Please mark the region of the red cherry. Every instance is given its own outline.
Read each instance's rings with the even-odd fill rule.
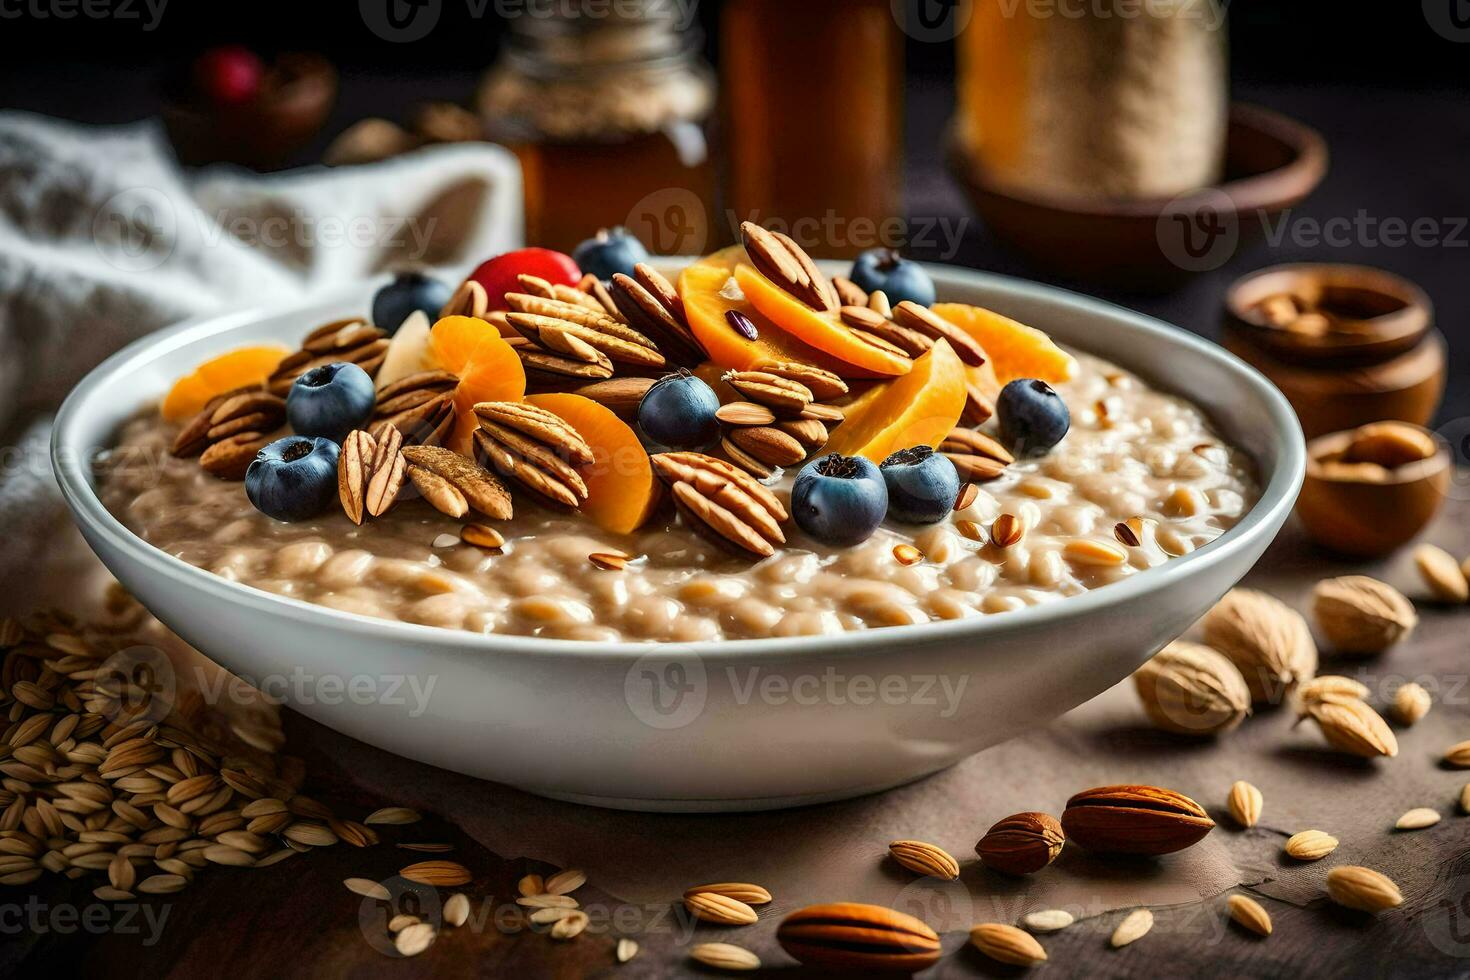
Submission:
[[[485,288],[491,309],[506,310],[505,293],[510,292],[524,292],[517,276],[524,274],[536,276],[554,284],[574,286],[582,279],[582,273],[571,257],[563,253],[539,247],[530,247],[502,254],[483,263],[471,273],[470,278],[480,283]]]
[[[195,84],[211,101],[226,105],[236,105],[251,101],[259,91],[265,70],[264,64],[256,54],[243,46],[232,45],[209,49],[196,60],[194,67]]]

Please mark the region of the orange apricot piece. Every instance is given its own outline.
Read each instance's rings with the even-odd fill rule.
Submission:
[[[779,327],[759,311],[750,301],[726,288],[737,267],[748,260],[743,246],[735,245],[703,257],[685,268],[679,278],[678,289],[691,330],[708,353],[711,361],[725,369],[750,370],[771,361],[795,361],[814,365],[839,374],[851,371],[850,365],[803,342]],[[752,341],[735,329],[726,318],[726,313],[733,310],[749,318],[758,334]]]
[[[912,370],[908,374],[874,387],[848,407],[846,417],[821,452],[863,456],[878,464],[895,451],[920,445],[936,446],[957,424],[965,404],[965,366],[947,342],[941,339],[927,352],[914,361]]]
[[[910,360],[866,342],[844,325],[837,312],[819,312],[787,293],[752,266],[742,263],[736,266],[735,279],[747,300],[768,319],[796,338],[850,365],[839,372],[845,377],[897,376],[906,374],[913,366]]]
[[[658,482],[654,478],[648,455],[632,428],[606,407],[583,396],[561,393],[531,395],[525,400],[558,416],[579,432],[593,450],[594,462],[580,471],[588,488],[588,497],[578,510],[605,530],[620,534],[630,533],[648,520],[658,503]]]
[[[981,307],[956,303],[939,303],[932,308],[934,313],[964,330],[984,348],[999,387],[1018,378],[1035,378],[1055,385],[1069,380],[1076,371],[1076,360],[1054,343],[1046,333]]]
[[[237,349],[207,360],[176,381],[162,402],[161,413],[165,419],[175,422],[184,421],[199,413],[212,398],[227,391],[262,383],[290,351],[281,345],[255,345]]]

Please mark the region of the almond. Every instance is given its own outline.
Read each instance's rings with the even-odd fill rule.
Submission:
[[[1407,638],[1417,624],[1417,616],[1411,602],[1393,587],[1367,576],[1345,576],[1319,581],[1313,592],[1313,610],[1319,629],[1332,647],[1338,651],[1350,654],[1379,654]]]
[[[1242,927],[1263,937],[1271,934],[1273,926],[1269,915],[1259,903],[1247,896],[1236,894],[1227,898],[1227,904],[1231,918]]]
[[[987,956],[1001,963],[1019,966],[1031,966],[1047,961],[1046,952],[1034,936],[1013,926],[997,923],[981,923],[970,929],[970,942]]]
[[[1392,730],[1377,712],[1364,701],[1344,698],[1333,698],[1303,704],[1304,715],[1316,722],[1324,737],[1334,749],[1364,758],[1393,757],[1398,753],[1397,740]]]
[[[1392,707],[1393,716],[1404,725],[1412,725],[1424,717],[1432,707],[1432,697],[1419,683],[1409,682],[1400,686],[1395,692]]]
[[[1442,549],[1430,544],[1422,544],[1414,550],[1413,558],[1421,576],[1435,598],[1442,602],[1454,604],[1462,604],[1470,600],[1470,585],[1464,572],[1454,558]]]
[[[975,849],[983,863],[994,870],[1013,875],[1023,875],[1035,873],[1050,864],[1061,853],[1066,837],[1061,824],[1051,815],[1039,812],[1023,812],[1005,818],[995,823],[977,843]]]
[[[1287,855],[1297,860],[1306,861],[1315,861],[1333,852],[1339,844],[1338,839],[1319,830],[1312,829],[1300,832],[1289,838],[1283,846]]]
[[[698,892],[684,896],[684,905],[695,918],[721,925],[748,925],[758,921],[757,913],[746,903],[728,896],[709,892]]]
[[[1110,945],[1114,948],[1121,948],[1134,942],[1146,935],[1152,928],[1154,924],[1154,916],[1150,910],[1139,908],[1129,913],[1116,928],[1110,937]]]
[[[1155,855],[1167,854],[1193,846],[1216,826],[1201,806],[1190,798],[1171,790],[1151,786],[1127,784],[1095,788],[1075,795],[1069,800],[1061,822],[1068,838],[1094,852]]]
[[[914,840],[896,840],[889,845],[889,852],[896,862],[907,869],[921,875],[941,878],[945,880],[956,880],[959,875],[959,867],[957,861],[946,851],[936,845]]]
[[[1403,831],[1425,829],[1435,825],[1440,822],[1441,816],[1437,811],[1430,808],[1421,807],[1407,811],[1395,822],[1395,829]]]
[[[1209,736],[1229,732],[1237,727],[1251,711],[1251,693],[1239,670],[1231,660],[1207,646],[1176,640],[1136,671],[1133,677],[1134,685],[1150,721],[1160,729],[1182,735]]]
[[[1236,588],[1229,593],[1201,620],[1205,642],[1233,661],[1242,674],[1255,702],[1278,702],[1285,690],[1312,677],[1316,670],[1318,658],[1317,650],[1304,618],[1276,598],[1255,590]]]
[[[750,905],[768,904],[773,900],[770,892],[762,886],[747,883],[733,882],[721,882],[694,886],[686,890],[684,894],[685,898],[697,893],[710,893],[735,899]]]
[[[1248,828],[1254,827],[1259,820],[1263,806],[1263,796],[1260,790],[1250,783],[1243,781],[1236,781],[1232,786],[1228,796],[1227,803],[1231,816],[1241,827]]]
[[[473,878],[467,868],[455,862],[443,860],[432,860],[417,863],[401,869],[399,873],[402,877],[415,883],[439,887],[450,887],[468,884]]]
[[[751,971],[760,969],[762,964],[758,955],[748,949],[728,943],[708,942],[697,944],[690,948],[689,956],[697,962],[716,969],[734,971]]]
[[[1026,927],[1034,932],[1052,932],[1061,930],[1073,924],[1076,918],[1070,913],[1061,909],[1050,909],[1029,913],[1023,917],[1022,921]]]
[[[1470,739],[1456,744],[1447,749],[1443,757],[1443,762],[1447,765],[1457,769],[1470,768]]]
[[[1374,913],[1402,905],[1403,897],[1397,885],[1386,876],[1369,868],[1358,866],[1340,866],[1329,871],[1326,883],[1327,894],[1336,903],[1352,909]]]
[[[834,903],[806,907],[787,916],[778,928],[777,940],[785,951],[804,965],[836,971],[860,971],[878,973],[913,973],[936,964],[942,955],[939,937],[933,929],[915,917],[880,906],[856,903]]]

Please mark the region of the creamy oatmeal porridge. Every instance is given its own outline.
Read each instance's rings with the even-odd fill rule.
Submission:
[[[1081,593],[1142,572],[1202,546],[1235,525],[1259,495],[1249,458],[1221,442],[1199,410],[1094,357],[1078,353],[1075,377],[1056,386],[1073,415],[1068,436],[1046,456],[1018,461],[981,487],[972,504],[935,525],[911,528],[886,522],[869,540],[848,549],[825,546],[790,525],[786,546],[762,561],[736,557],[691,531],[667,506],[631,536],[608,534],[576,514],[553,511],[516,494],[516,517],[496,525],[507,541],[499,555],[459,541],[462,523],[412,499],[366,525],[355,526],[340,510],[297,523],[280,523],[253,510],[239,484],[211,477],[196,461],[168,455],[178,428],[150,412],[125,426],[118,449],[99,465],[101,498],[112,512],[140,537],[173,556],[234,581],[348,612],[469,631],[597,641],[687,641],[815,634],[996,614]],[[989,528],[1004,513],[1017,517],[1023,536],[1007,549],[963,534]],[[622,571],[598,569],[588,555],[620,551],[635,559]],[[895,559],[895,545],[913,543],[924,559],[908,566]],[[1130,521],[1137,543],[1118,524]]]

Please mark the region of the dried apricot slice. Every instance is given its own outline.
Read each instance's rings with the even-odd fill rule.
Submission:
[[[1065,382],[1072,377],[1076,369],[1075,359],[1055,344],[1046,333],[981,307],[956,303],[939,303],[932,308],[934,313],[965,330],[984,348],[1000,386],[1018,378],[1035,378],[1054,384]]]
[[[838,313],[817,311],[788,294],[752,266],[742,263],[736,266],[735,279],[747,300],[762,314],[792,336],[848,364],[838,372],[845,377],[896,376],[906,374],[913,365],[909,359],[868,343],[855,334],[842,322]]]
[[[435,322],[430,334],[430,352],[439,367],[459,376],[460,382],[454,396],[456,415],[455,426],[445,444],[455,451],[467,456],[472,454],[472,435],[478,425],[472,406],[483,401],[517,401],[523,399],[526,383],[524,370],[519,357],[492,324],[474,317],[450,316]]]
[[[593,450],[594,462],[579,471],[587,485],[588,496],[578,509],[604,529],[619,534],[629,533],[647,521],[658,501],[657,486],[648,456],[633,430],[609,409],[583,396],[561,393],[530,395],[525,401],[558,415],[579,433]]]
[[[957,424],[965,404],[966,367],[946,341],[940,339],[930,350],[914,361],[912,370],[908,374],[876,386],[848,407],[846,417],[822,451],[862,456],[879,464],[894,451],[919,445],[936,446]]]
[[[254,345],[237,349],[210,359],[197,366],[192,372],[178,379],[163,400],[161,410],[165,419],[176,422],[185,420],[199,413],[208,401],[217,395],[238,388],[262,383],[290,351],[280,345]]]
[[[738,265],[748,262],[743,246],[735,245],[703,257],[685,268],[679,278],[678,287],[690,328],[709,354],[710,360],[725,369],[748,370],[772,361],[796,361],[815,365],[838,374],[851,371],[850,365],[796,338],[758,311],[750,301],[727,287]],[[728,311],[735,311],[749,318],[756,329],[757,337],[752,340],[736,330],[725,317]]]

